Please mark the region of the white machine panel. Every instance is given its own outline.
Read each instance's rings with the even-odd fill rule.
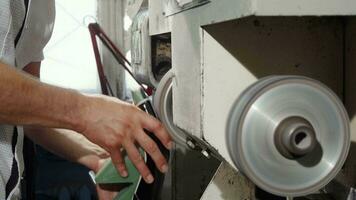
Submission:
[[[177,0],[179,6],[184,6],[185,5],[193,2],[193,0]]]
[[[353,13],[356,14],[356,1],[343,0],[342,2],[329,0],[327,2],[318,0],[312,2],[308,1],[288,1],[288,7],[282,7],[286,4],[278,0],[272,1],[264,1],[267,3],[261,3],[262,1],[255,0],[251,1],[243,0],[221,0],[214,1],[199,7],[182,12],[172,16],[172,53],[173,69],[177,76],[173,90],[174,102],[173,108],[174,112],[174,121],[179,127],[196,136],[201,136],[203,132],[202,127],[202,117],[205,113],[201,109],[203,100],[196,96],[202,93],[202,77],[203,61],[201,47],[202,49],[202,40],[201,27],[222,22],[252,15],[273,16],[314,15],[318,16],[325,15],[333,15],[337,14],[342,15]],[[223,32],[228,36],[229,30]],[[301,9],[309,6],[311,9]],[[285,9],[289,10],[286,13]]]
[[[230,161],[226,146],[225,129],[228,117],[232,104],[247,87],[259,79],[271,75],[303,75],[317,79],[326,84],[340,95],[342,94],[343,68],[338,66],[343,65],[342,48],[342,25],[339,20],[334,19],[327,21],[314,18],[305,19],[295,18],[286,19],[252,18],[237,22],[233,22],[207,27],[203,34],[203,67],[202,72],[203,76],[202,107],[202,123],[204,137],[212,146],[216,148],[223,157]],[[229,30],[228,34],[223,30]]]
[[[253,0],[254,10],[255,15],[270,15],[274,16],[283,15],[287,16],[296,15],[310,15],[314,16],[325,15],[354,15],[355,11],[356,1],[352,0],[312,0],[314,1],[306,0]]]
[[[172,17],[166,17],[165,14],[165,6],[167,6],[166,2],[168,1],[164,0],[158,0],[160,1],[155,0],[151,1],[149,1],[149,10],[150,28],[149,26],[150,35],[155,35],[164,33],[171,32],[172,21]]]

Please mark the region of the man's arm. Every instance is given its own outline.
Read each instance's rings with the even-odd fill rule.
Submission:
[[[156,135],[166,147],[170,149],[172,145],[171,139],[161,123],[154,118],[145,113],[133,105],[125,103],[115,98],[100,96],[85,96],[73,90],[64,89],[41,83],[33,78],[17,71],[4,64],[0,64],[0,123],[28,125],[34,125],[48,127],[69,129],[79,132],[92,142],[98,145],[110,153],[113,162],[121,175],[125,176],[127,173],[121,153],[121,148],[125,149],[129,157],[143,177],[145,181],[149,183],[153,182],[153,177],[148,169],[135,144],[136,142],[142,146],[155,162],[156,166],[163,172],[167,172],[167,163],[155,142],[146,134],[144,130],[148,130]]]
[[[32,141],[48,150],[53,153],[67,160],[81,164],[92,170],[96,172],[100,169],[100,160],[110,157],[109,153],[97,145],[94,144],[88,140],[80,134],[70,130],[60,129],[47,128],[31,126],[27,126],[25,129],[25,133]]]
[[[106,161],[110,156],[105,150],[89,141],[82,135],[71,130],[59,129],[47,128],[31,126],[25,126],[25,133],[31,140],[45,148],[49,151],[67,160],[75,162],[83,165],[97,173]],[[41,62],[34,62],[27,65],[23,70],[28,73],[38,78],[40,77],[40,70]],[[109,191],[103,189],[97,184],[97,189],[98,199],[112,199],[116,196],[117,192]]]
[[[100,161],[110,156],[105,150],[89,141],[82,135],[73,131],[65,129],[61,129],[47,128],[35,126],[24,126],[25,133],[32,141],[48,150],[49,151],[67,160],[79,163],[96,172],[99,170],[100,164],[99,166]],[[40,74],[41,62],[33,62],[24,67],[23,71],[37,78],[40,78]]]
[[[39,125],[49,127],[58,127],[76,130],[84,129],[84,127],[77,116],[81,114],[81,109],[77,109],[83,105],[81,94],[73,90],[69,90],[56,87],[41,83],[30,76],[20,72],[0,62],[0,120],[2,123],[23,125]]]
[[[97,173],[104,164],[105,162],[110,156],[105,150],[89,141],[83,136],[80,134],[70,130],[48,128],[29,126],[25,127],[25,133],[27,137],[28,137],[37,144],[40,145],[51,152],[67,160],[81,164],[92,170]],[[109,191],[106,190],[97,185],[97,189],[98,199],[112,199],[116,196],[117,192]]]

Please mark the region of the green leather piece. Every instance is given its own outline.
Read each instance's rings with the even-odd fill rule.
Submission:
[[[115,200],[133,200],[136,191],[138,186],[141,179],[141,177],[139,173],[133,164],[126,155],[125,157],[125,161],[127,170],[129,175],[126,177],[122,177],[117,171],[111,160],[108,160],[96,175],[95,179],[96,183],[100,185],[101,184],[105,185],[106,184],[110,184],[118,186],[120,188],[124,188],[119,191],[119,193],[115,198]],[[146,161],[146,154],[141,150],[140,150],[142,155],[145,159]]]
[[[131,91],[132,97],[132,99],[135,105],[136,105],[142,101],[146,98],[146,96],[142,90],[141,88],[136,88],[138,89],[134,89]]]
[[[114,184],[120,188],[124,188],[119,191],[119,194],[113,200],[133,200],[136,191],[141,179],[140,175],[136,168],[130,160],[126,154],[125,159],[126,166],[128,173],[128,177],[122,177],[117,171],[111,160],[108,160],[96,175],[95,180],[97,184]],[[145,95],[141,88],[131,90],[133,100],[135,104],[139,103],[145,99]],[[146,161],[146,153],[140,148],[140,153]]]

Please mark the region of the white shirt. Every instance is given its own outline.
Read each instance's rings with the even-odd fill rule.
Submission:
[[[0,61],[9,65],[21,69],[31,62],[38,62],[43,60],[43,49],[47,43],[51,36],[54,24],[55,14],[55,7],[54,0],[29,0],[27,15],[24,0],[0,0]],[[0,200],[9,199],[13,200],[20,198],[19,187],[19,180],[17,180],[17,184],[14,190],[12,190],[10,194],[6,199],[5,192],[5,188],[11,174],[11,169],[13,165],[13,158],[15,158],[18,164],[18,177],[21,177],[23,170],[23,157],[22,153],[23,137],[23,128],[18,128],[17,144],[15,149],[15,153],[12,152],[12,139],[14,127],[9,125],[0,125]],[[15,39],[21,28],[24,22],[24,27],[16,47],[15,46]]]

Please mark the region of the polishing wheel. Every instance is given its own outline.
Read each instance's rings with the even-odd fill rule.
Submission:
[[[165,126],[167,130],[168,131],[175,142],[177,144],[181,145],[186,146],[187,138],[187,133],[186,133],[181,129],[176,126],[173,122],[172,101],[172,86],[174,74],[173,75],[172,71],[168,71],[163,77],[159,83],[154,96],[153,99],[153,105],[157,114],[159,118]]]
[[[350,132],[348,116],[343,105],[335,94],[323,84],[309,78],[298,76],[272,76],[261,79],[246,89],[234,103],[227,124],[226,136],[229,153],[236,167],[240,170],[256,184],[263,189],[274,194],[284,196],[302,196],[316,191],[322,188],[334,178],[342,167],[347,156],[350,144]]]

